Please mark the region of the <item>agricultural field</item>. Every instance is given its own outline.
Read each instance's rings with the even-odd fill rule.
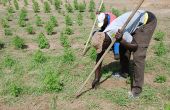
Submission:
[[[95,19],[95,13],[100,4],[99,0],[19,0],[0,0],[0,110],[170,110],[170,36],[170,0],[146,0],[140,9],[151,11],[157,16],[158,21],[158,25],[153,37],[147,53],[145,71],[145,83],[143,91],[140,97],[136,99],[128,99],[128,92],[130,89],[129,79],[119,79],[112,77],[111,73],[119,71],[119,61],[115,61],[114,58],[113,53],[110,51],[105,58],[103,63],[102,72],[103,74],[100,85],[96,90],[92,90],[91,87],[93,76],[83,90],[83,94],[77,99],[72,102],[76,92],[83,83],[95,65],[96,52],[92,47],[83,58],[82,54],[83,50]],[[102,7],[101,11],[110,11],[118,16],[122,13],[134,9],[139,0],[104,0],[104,4]]]

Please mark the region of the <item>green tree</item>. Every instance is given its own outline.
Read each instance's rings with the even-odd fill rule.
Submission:
[[[32,0],[33,4],[33,9],[35,13],[39,13],[40,12],[40,8],[38,2],[37,2],[34,0]]]
[[[106,11],[105,4],[103,2],[100,12],[105,12]]]
[[[79,26],[83,25],[83,16],[80,12],[77,17],[77,22]]]
[[[61,8],[61,1],[59,0],[54,0],[55,9],[58,10]]]
[[[40,35],[39,33],[38,40],[38,45],[40,49],[49,48],[50,45],[49,44],[47,39],[43,33],[41,33]]]

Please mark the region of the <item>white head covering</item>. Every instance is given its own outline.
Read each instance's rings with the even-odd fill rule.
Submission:
[[[105,15],[104,13],[100,13],[97,18],[98,22],[98,27],[102,28],[100,27],[102,27],[104,23]]]

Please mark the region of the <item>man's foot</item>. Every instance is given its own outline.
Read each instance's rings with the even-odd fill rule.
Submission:
[[[117,73],[113,73],[112,75],[117,78],[127,78],[128,76],[128,74],[126,73],[115,72]]]
[[[92,83],[92,89],[93,89],[98,86],[96,85],[99,85],[99,80],[98,79],[94,79]]]
[[[136,94],[131,91],[129,91],[128,94],[129,99],[135,99],[139,98],[139,94]]]
[[[119,60],[120,58],[119,54],[114,54],[114,58],[115,60]]]

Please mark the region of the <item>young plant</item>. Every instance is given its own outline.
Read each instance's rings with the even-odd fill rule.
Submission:
[[[61,6],[61,1],[59,0],[54,0],[55,9],[58,10],[60,10]]]
[[[105,12],[106,11],[105,4],[102,4],[102,6],[100,12]]]
[[[74,7],[76,11],[77,9],[78,11],[79,7],[77,0],[74,0],[73,4],[74,2]]]
[[[16,10],[20,10],[19,9],[18,1],[16,0],[14,0],[14,5]]]
[[[13,17],[12,13],[9,13],[8,11],[6,18],[8,21],[12,21],[12,17]]]
[[[65,18],[65,19],[66,26],[72,26],[73,24],[73,22],[70,16],[68,14]]]
[[[46,13],[50,13],[51,11],[51,9],[49,4],[46,0],[46,2],[44,2],[44,12]]]
[[[160,43],[155,46],[155,54],[158,56],[162,56],[166,54],[167,52],[167,48],[165,44],[161,41]]]
[[[73,29],[69,28],[71,27],[66,27],[65,32],[65,34],[70,35],[72,35],[74,33]]]
[[[85,12],[86,8],[86,5],[84,3],[80,3],[79,6],[79,12]]]
[[[45,26],[46,31],[48,35],[52,35],[54,28],[54,26],[52,22],[50,21],[48,21]]]
[[[36,52],[35,53],[33,56],[33,61],[36,63],[45,63],[47,59],[43,52],[39,50]]]
[[[0,40],[0,49],[4,48],[5,43]]]
[[[164,37],[165,37],[165,33],[161,31],[157,31],[155,34],[154,40],[155,39],[157,41],[163,41]]]
[[[27,20],[27,10],[24,8],[23,8],[20,13],[19,18],[19,19],[23,20]]]
[[[22,19],[19,19],[18,23],[20,27],[25,27],[26,25],[26,21]]]
[[[5,36],[9,36],[13,35],[12,30],[8,28],[5,28],[4,30]]]
[[[23,49],[25,45],[25,43],[23,39],[18,36],[15,36],[12,41],[12,42],[15,47],[15,48],[19,49]]]
[[[80,12],[77,17],[77,22],[79,26],[82,26],[83,24],[83,16]]]
[[[55,26],[58,26],[58,24],[57,20],[55,16],[51,16],[50,19],[50,20],[55,28]]]
[[[34,0],[32,0],[33,4],[33,9],[35,13],[39,13],[40,12],[40,8],[38,2],[37,2]]]
[[[121,13],[118,9],[114,8],[112,8],[112,13],[117,16],[117,17],[121,15]]]
[[[63,59],[63,63],[65,63],[69,64],[75,61],[76,57],[72,51],[71,49],[67,48],[65,48],[63,57],[62,61]]]
[[[38,26],[42,26],[43,24],[43,22],[40,16],[36,16],[36,25]]]
[[[17,97],[22,94],[23,90],[23,89],[20,85],[13,83],[12,82],[9,86],[9,89],[10,95]]]
[[[27,6],[28,4],[28,0],[24,0],[24,5]]]
[[[15,65],[16,61],[11,57],[8,55],[4,58],[3,65],[6,67],[10,67],[10,68]]]
[[[44,75],[43,80],[43,85],[45,86],[43,86],[45,90],[45,91],[52,92],[58,92],[62,90],[63,88],[63,84],[60,79],[60,74],[53,71],[44,71],[46,72],[42,75]]]
[[[35,32],[33,26],[29,25],[26,29],[29,35],[30,34],[35,34]]]
[[[2,19],[1,22],[3,28],[9,28],[9,24],[7,20],[6,19]]]
[[[90,19],[94,20],[95,18],[95,14],[96,13],[92,12],[90,14]]]
[[[8,6],[7,9],[8,13],[15,13],[15,12],[12,6]]]
[[[162,83],[166,82],[167,79],[166,76],[161,75],[157,75],[155,78],[154,82],[158,83]]]
[[[68,36],[67,36],[62,32],[60,35],[60,42],[64,48],[66,48],[70,47],[70,45],[69,41]]]
[[[94,0],[90,0],[89,8],[89,12],[94,12],[95,8],[95,4]]]
[[[66,4],[65,6],[68,13],[73,13],[73,8],[70,3]]]
[[[47,39],[43,33],[41,33],[40,35],[39,33],[38,40],[38,45],[40,49],[49,48],[50,45],[49,44]]]

